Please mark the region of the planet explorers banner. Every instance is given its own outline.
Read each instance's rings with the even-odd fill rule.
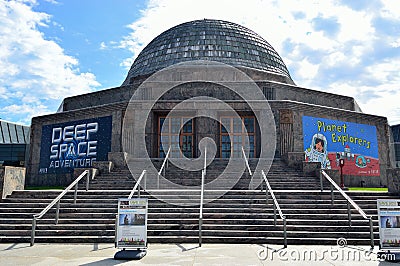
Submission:
[[[303,134],[305,157],[305,161],[320,162],[323,169],[340,169],[339,160],[344,159],[345,164],[343,168],[343,173],[347,175],[366,176],[380,176],[378,148],[378,144],[375,126],[313,117],[303,116]]]
[[[93,161],[106,161],[111,148],[112,116],[96,118],[49,125],[43,125],[42,130],[40,160],[39,174],[58,173],[72,173],[74,168],[86,168],[92,166]]]

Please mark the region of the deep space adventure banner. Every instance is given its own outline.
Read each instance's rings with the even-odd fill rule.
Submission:
[[[56,173],[72,173],[74,168],[85,168],[92,167],[93,161],[106,161],[111,148],[112,116],[94,118],[42,126],[40,161],[39,174]]]

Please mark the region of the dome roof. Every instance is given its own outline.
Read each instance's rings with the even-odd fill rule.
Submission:
[[[125,80],[122,85],[128,85],[134,77],[151,74],[159,70],[177,63],[194,60],[208,60],[215,61],[238,67],[247,67],[270,72],[284,76],[291,80],[289,72],[281,58],[271,45],[259,35],[251,30],[240,25],[231,22],[216,20],[205,19],[187,22],[171,28],[162,33],[151,41],[141,52],[135,60],[131,67]]]

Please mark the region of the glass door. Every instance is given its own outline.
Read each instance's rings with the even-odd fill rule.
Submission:
[[[158,136],[158,155],[160,159],[165,157],[169,146],[171,149],[170,156],[174,158],[184,157],[193,158],[193,120],[183,117],[159,117]],[[165,151],[163,148],[164,145]]]
[[[238,158],[242,157],[242,147],[244,147],[245,151],[249,151],[249,158],[255,158],[255,116],[246,116],[238,118],[234,117],[221,117],[220,130],[220,154],[221,158],[229,158],[231,157]],[[249,142],[246,146],[246,138],[248,136]],[[230,132],[233,139],[230,139],[229,132]],[[225,125],[230,128],[226,128],[222,125]]]

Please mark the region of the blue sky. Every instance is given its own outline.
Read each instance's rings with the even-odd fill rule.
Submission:
[[[88,0],[0,0],[0,118],[6,120],[29,125],[32,117],[55,112],[62,101],[66,97],[121,85],[133,60],[145,45],[164,30],[186,21],[206,18],[228,20],[250,28],[267,40],[283,58],[296,84],[302,87],[335,93],[354,97],[364,112],[388,117],[390,124],[400,123],[400,18],[400,6],[397,0],[355,0],[351,1],[327,0],[300,1],[292,0],[248,0],[244,1],[204,0],[200,1],[182,0],[116,0],[110,1]]]

